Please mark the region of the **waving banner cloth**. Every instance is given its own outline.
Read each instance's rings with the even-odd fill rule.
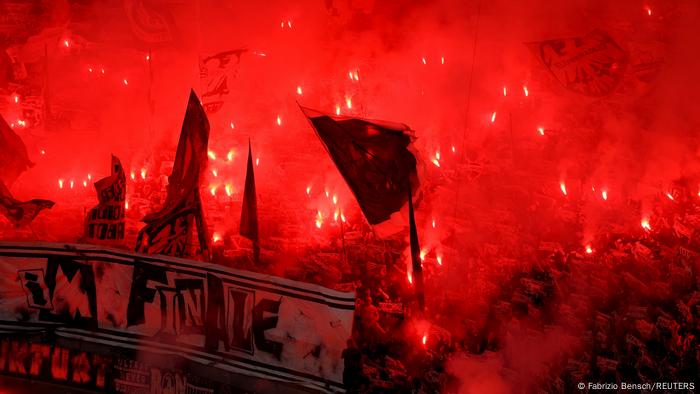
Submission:
[[[622,79],[628,63],[628,55],[605,31],[596,30],[582,37],[578,37],[534,42],[526,44],[559,82],[563,84],[569,90],[588,96],[598,97],[608,95],[618,86]]]
[[[251,146],[249,140],[249,148],[244,192],[240,224],[240,234],[253,242],[254,261],[259,264],[259,255],[260,254],[259,241],[257,207],[257,200],[255,184],[254,171]]]
[[[136,251],[152,254],[162,254],[179,257],[196,255],[189,248],[194,223],[195,224],[202,256],[208,257],[209,243],[199,192],[200,176],[206,167],[209,131],[209,123],[199,100],[193,91],[191,91],[178,145],[172,172],[169,179],[166,201],[162,209],[143,218],[146,225],[138,234]]]
[[[31,223],[36,216],[43,210],[52,208],[54,204],[53,201],[41,199],[34,199],[23,202],[14,198],[11,193],[0,179],[0,213],[18,227]]]
[[[317,133],[338,169],[352,191],[369,223],[374,225],[388,220],[392,214],[399,211],[407,202],[407,190],[417,188],[416,158],[409,149],[413,137],[408,126],[401,124],[348,117],[327,115],[311,109],[301,107]]]
[[[127,372],[140,362],[150,360],[159,368],[176,368],[212,380],[229,384],[246,383],[235,390],[213,392],[239,392],[254,386],[259,393],[341,392],[344,361],[340,358],[351,332],[355,301],[354,293],[343,293],[318,286],[197,261],[161,256],[139,255],[101,246],[40,243],[0,243],[0,334],[17,337],[18,341],[0,341],[0,359],[10,361],[0,363],[0,372],[28,378],[48,379],[85,388],[101,388],[100,392],[144,392],[143,388],[158,383],[163,374],[152,370]],[[193,393],[184,387],[197,382],[187,377],[169,391],[145,391],[149,393]],[[42,332],[47,345],[27,343],[27,338],[34,332]],[[79,354],[74,351],[100,351],[100,358]],[[124,374],[115,376],[113,369],[121,369]],[[64,352],[51,347],[73,348]],[[133,360],[122,363],[121,357]]]
[[[218,53],[205,57],[200,60],[200,78],[202,89],[202,100],[207,113],[216,113],[223,105],[224,99],[229,93],[229,80],[236,77],[242,54],[248,50],[245,49],[238,49]]]
[[[29,159],[26,147],[20,136],[16,134],[0,114],[0,180],[5,183],[8,187],[12,185],[19,175],[26,170],[34,165]]]
[[[112,156],[111,163],[111,175],[94,183],[95,188],[97,192],[99,203],[89,211],[86,220],[86,224],[85,235],[90,243],[109,244],[115,245],[124,243],[125,227],[125,210],[126,178],[120,161],[116,156]]]

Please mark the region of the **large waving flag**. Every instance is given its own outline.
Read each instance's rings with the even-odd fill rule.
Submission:
[[[413,139],[408,125],[348,117],[333,116],[302,107],[304,113],[310,121],[337,167],[354,194],[368,222],[373,225],[382,223],[390,219],[393,213],[398,212],[408,201],[409,227],[412,265],[411,272],[417,302],[421,311],[424,307],[424,290],[420,249],[412,201],[413,193],[418,183],[416,166],[418,161],[409,148]]]
[[[324,114],[314,110],[302,107],[301,109],[310,121],[338,169],[354,194],[366,219],[373,225],[381,223],[389,219],[393,213],[400,211],[407,201],[407,190],[417,188],[416,158],[409,148],[413,138],[409,127],[403,124]]]
[[[146,225],[138,234],[136,251],[147,253],[162,254],[181,257],[194,255],[188,246],[195,223],[202,255],[208,256],[209,242],[199,193],[200,177],[206,166],[209,132],[209,123],[200,101],[195,93],[191,91],[178,145],[173,169],[170,176],[166,200],[162,209],[143,218]]]

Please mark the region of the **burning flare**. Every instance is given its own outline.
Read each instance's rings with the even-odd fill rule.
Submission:
[[[560,182],[560,189],[564,196],[568,196],[567,195],[566,184],[565,186],[564,182]]]

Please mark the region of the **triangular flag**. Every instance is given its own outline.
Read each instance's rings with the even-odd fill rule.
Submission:
[[[249,148],[246,173],[244,192],[240,224],[240,234],[253,242],[254,256],[254,262],[259,263],[259,240],[256,191],[255,183],[254,170],[251,145],[249,140]]]

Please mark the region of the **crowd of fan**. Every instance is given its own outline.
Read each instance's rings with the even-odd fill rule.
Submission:
[[[463,332],[435,336],[437,326],[432,327],[428,342],[423,344],[415,323],[420,320],[414,309],[401,302],[411,299],[410,286],[406,285],[405,274],[388,262],[382,276],[361,277],[353,335],[345,354],[345,379],[350,391],[359,393],[396,392],[430,393],[459,391],[459,376],[450,376],[446,368],[451,357],[499,354],[503,362],[496,373],[519,390],[531,392],[576,392],[578,382],[620,383],[697,382],[700,368],[700,283],[696,229],[700,218],[700,205],[693,199],[676,198],[673,205],[658,204],[652,216],[651,231],[610,232],[599,238],[591,251],[567,251],[557,244],[534,263],[510,276],[509,280],[499,283],[497,295],[491,299],[481,320],[448,314],[442,319],[463,319]],[[526,327],[536,341],[554,331],[570,338],[569,346],[545,360],[534,376],[522,377],[516,362],[503,350],[514,327]],[[436,310],[426,313],[427,320],[447,312]],[[441,304],[438,309],[456,306]],[[525,381],[527,386],[515,386]]]

